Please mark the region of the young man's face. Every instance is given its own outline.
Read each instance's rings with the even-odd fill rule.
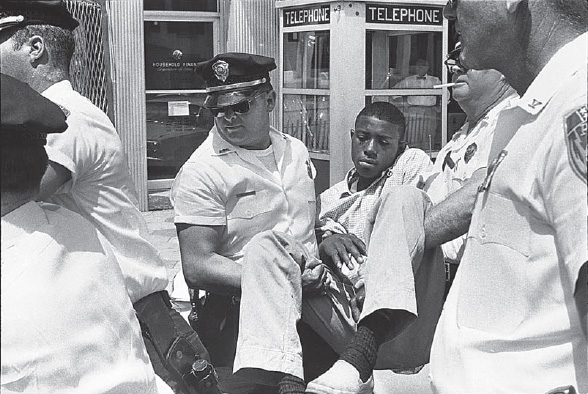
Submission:
[[[360,176],[369,180],[374,180],[380,176],[382,172],[392,166],[398,152],[399,140],[400,133],[404,126],[393,124],[389,122],[372,117],[361,116],[356,120],[355,129],[352,133],[352,159],[356,169]]]
[[[250,100],[249,111],[243,114],[235,113],[232,109],[227,108],[224,114],[215,118],[215,125],[220,136],[225,140],[233,145],[248,149],[264,149],[268,147],[270,142],[269,133],[269,113],[274,109],[276,93],[272,90],[263,92]]]

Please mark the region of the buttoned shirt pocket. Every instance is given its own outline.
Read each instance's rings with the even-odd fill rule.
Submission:
[[[476,221],[471,224],[468,236],[468,254],[467,263],[460,266],[461,276],[459,287],[457,317],[459,325],[486,332],[503,335],[511,333],[523,322],[525,314],[532,306],[527,298],[526,291],[529,285],[528,272],[532,263],[529,259],[530,240],[529,209],[523,203],[510,200],[494,193],[488,193],[485,198],[483,210]],[[500,211],[501,216],[486,213]]]
[[[229,233],[246,234],[255,234],[266,229],[272,220],[271,216],[272,208],[272,201],[267,191],[263,190],[250,190],[241,192],[229,197],[227,205],[227,229]]]

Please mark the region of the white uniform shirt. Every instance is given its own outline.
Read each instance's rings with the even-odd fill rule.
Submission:
[[[489,174],[494,170],[488,189],[478,194],[463,259],[445,304],[435,335],[431,356],[431,382],[437,393],[544,393],[559,386],[574,385],[579,393],[588,393],[588,349],[573,296],[577,281],[584,285],[587,278],[579,278],[579,270],[588,259],[587,229],[586,144],[587,33],[558,51],[536,78],[518,104],[504,110],[499,117],[490,158],[503,150],[507,152],[499,165],[489,164]]]
[[[138,322],[125,289],[121,271],[109,249],[104,247],[95,228],[79,216],[63,208],[50,204],[30,202],[4,216],[1,221],[1,248],[2,254],[1,299],[2,342],[1,349],[1,393],[67,394],[122,393],[134,394],[157,393],[155,375],[144,346]]]
[[[452,193],[462,188],[464,184],[476,170],[487,166],[493,137],[499,112],[507,106],[512,99],[518,98],[517,94],[513,93],[502,100],[487,113],[468,134],[468,123],[464,124],[448,143],[440,150],[433,166],[432,174],[427,180],[425,190],[434,204],[438,204]],[[455,263],[460,261],[463,251],[466,234],[442,245],[445,260]]]
[[[315,171],[306,148],[300,140],[271,129],[270,138],[280,176],[274,174],[250,151],[232,145],[221,138],[213,126],[209,136],[184,165],[176,177],[170,193],[175,212],[174,222],[208,226],[225,226],[217,253],[240,264],[244,254],[244,249],[253,236],[263,231],[272,229],[286,233],[298,240],[312,253],[318,255],[314,229],[316,202],[314,183]]]
[[[69,81],[62,81],[53,85],[41,94],[61,106],[69,114],[67,118],[68,128],[64,133],[48,135],[46,149],[50,160],[63,166],[71,172],[72,179],[62,186],[49,200],[80,214],[96,226],[112,247],[123,272],[130,298],[134,302],[156,291],[164,290],[168,283],[166,270],[158,251],[146,238],[148,231],[146,223],[137,206],[136,194],[119,136],[107,116],[87,99],[73,90]]]

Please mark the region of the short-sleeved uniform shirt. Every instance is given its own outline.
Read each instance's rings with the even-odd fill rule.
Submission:
[[[245,248],[253,236],[263,231],[274,230],[289,234],[299,241],[313,254],[318,254],[314,230],[316,203],[314,188],[314,177],[315,171],[306,148],[301,141],[272,129],[270,131],[271,144],[277,166],[277,172],[272,172],[259,159],[255,152],[237,147],[222,139],[214,126],[208,137],[183,166],[176,177],[170,193],[175,212],[175,223],[209,226],[224,226],[217,253],[241,264]]]
[[[126,291],[121,271],[112,253],[92,225],[78,215],[57,205],[30,202],[2,217],[1,230],[2,273],[1,280],[1,318],[2,322],[1,371],[1,393],[39,393],[88,394],[123,393],[136,394],[157,393],[155,375],[147,354],[138,322]]]
[[[431,355],[431,383],[437,393],[544,393],[556,387],[573,384],[578,392],[588,392],[588,347],[574,299],[575,284],[586,285],[586,278],[579,278],[580,267],[588,261],[587,228],[586,131],[587,39],[585,34],[561,48],[542,70],[518,102],[500,113],[490,156],[499,158],[489,164],[486,186],[478,194],[463,258],[437,327]]]
[[[498,103],[468,132],[469,125],[467,121],[453,137],[439,152],[433,168],[432,174],[427,181],[425,190],[434,204],[438,204],[454,192],[462,188],[464,184],[476,170],[487,166],[492,141],[499,113],[508,105],[510,101],[518,97],[516,92],[505,97]],[[462,255],[466,234],[442,245],[444,256],[447,262],[458,263]]]
[[[48,135],[46,148],[49,160],[61,165],[70,171],[72,178],[47,200],[65,207],[81,215],[92,223],[101,233],[111,245],[124,275],[130,298],[134,302],[154,292],[164,290],[168,283],[167,272],[157,249],[147,240],[148,232],[146,223],[138,207],[135,188],[129,172],[125,156],[119,136],[107,116],[87,99],[73,90],[69,81],[65,80],[51,86],[41,94],[62,107],[67,116],[68,129],[64,133]]]

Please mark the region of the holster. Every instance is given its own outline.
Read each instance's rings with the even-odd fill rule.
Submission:
[[[197,299],[192,299],[192,313],[189,319],[191,325],[197,332],[204,345],[209,352],[212,364],[218,367],[232,366],[234,360],[238,335],[239,307],[239,302],[233,297],[229,295],[222,295],[211,293],[207,293],[203,300]],[[196,298],[198,293],[196,290],[195,296]]]
[[[182,317],[179,313],[172,308],[168,294],[165,290],[149,295],[136,302],[134,306],[141,328],[147,351],[156,373],[173,389],[176,394],[198,394],[197,389],[187,384],[182,376],[189,372],[194,361],[201,358],[211,361],[208,352],[200,340],[199,336]]]

